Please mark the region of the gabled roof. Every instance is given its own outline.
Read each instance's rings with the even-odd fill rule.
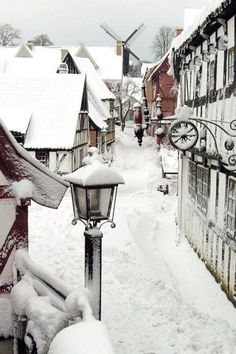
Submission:
[[[31,51],[27,45],[23,45],[19,50],[16,55],[8,56],[5,60],[5,70],[1,72],[12,74],[23,74],[21,73],[30,74],[28,73],[45,75],[47,74],[56,73],[57,70],[61,62],[62,54],[62,49],[59,48],[35,46]],[[30,52],[30,56],[23,55],[18,55],[21,51],[28,51]],[[2,54],[5,54],[0,51],[0,58],[2,58]]]
[[[115,97],[108,88],[94,68],[92,64],[88,58],[79,58],[72,56],[73,59],[78,69],[78,71],[86,75],[88,94],[88,98],[89,106],[88,113],[90,118],[94,123],[97,127],[101,129],[107,126],[104,121],[111,117],[110,112],[104,101],[111,99],[115,100]]]
[[[23,44],[19,49],[15,56],[15,57],[22,58],[28,58],[33,56],[31,51],[27,45]]]
[[[107,86],[104,82],[101,77],[95,69],[91,62],[88,58],[79,58],[75,56],[73,56],[73,58],[78,68],[79,72],[86,74],[88,86],[92,89],[96,96],[101,100],[115,100],[115,97],[113,93],[109,90]]]
[[[94,59],[84,45],[82,45],[76,52],[74,55],[75,57],[86,58],[90,60],[96,70],[100,68],[99,67]]]
[[[85,77],[83,74],[79,75],[67,75],[53,74],[44,76],[40,75],[16,75],[0,74],[0,106],[6,111],[11,106],[15,108],[16,112],[18,107],[27,107],[32,113],[25,140],[24,147],[30,149],[46,148],[51,149],[71,149],[73,146],[77,122],[79,113],[82,109],[82,104],[84,96],[86,92]],[[17,114],[15,119],[18,119]],[[4,121],[8,124],[7,120]]]
[[[161,67],[166,60],[168,60],[168,57],[170,53],[170,50],[168,50],[164,56],[156,63],[154,67],[151,68],[150,72],[147,73],[147,74],[148,81],[152,81],[151,80],[157,71],[161,69]]]
[[[17,143],[2,121],[0,119],[0,159],[3,163],[5,167],[9,172],[12,180],[18,182],[25,178],[33,183],[32,199],[37,203],[47,207],[56,208],[58,207],[65,193],[68,186],[61,177],[52,172],[34,158],[22,147]]]
[[[95,68],[98,67],[97,71],[103,80],[121,80],[122,70],[122,55],[116,55],[116,47],[90,46],[83,46],[81,52],[80,49],[73,53],[78,57],[85,57],[85,54],[88,53],[86,57],[90,59],[93,64]]]

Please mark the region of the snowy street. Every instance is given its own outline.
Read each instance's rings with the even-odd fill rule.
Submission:
[[[117,130],[117,139],[114,149],[114,161],[112,165],[125,178],[125,185],[119,186],[115,216],[116,229],[112,229],[106,224],[102,229],[104,235],[103,244],[102,320],[108,328],[110,336],[117,354],[190,354],[194,353],[205,354],[235,354],[236,338],[236,311],[223,292],[189,245],[186,239],[180,239],[178,244],[175,219],[177,215],[177,188],[176,177],[162,180],[159,154],[152,137],[144,137],[143,146],[139,147],[133,135],[133,128],[126,128],[123,133]],[[30,254],[34,261],[41,264],[67,282],[77,287],[83,287],[84,249],[83,224],[71,225],[73,214],[70,192],[68,190],[58,210],[47,209],[33,203],[29,209],[30,217],[30,228],[29,232]],[[157,191],[158,185],[169,183],[169,196]]]

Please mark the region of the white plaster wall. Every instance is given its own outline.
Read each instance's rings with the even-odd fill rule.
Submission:
[[[235,43],[235,37],[234,26],[234,22],[235,16],[232,17],[232,18],[227,21],[228,40],[228,48],[234,47]]]
[[[210,197],[208,203],[208,214],[209,220],[213,221],[215,224],[216,218],[216,195],[217,177],[217,171],[213,169],[211,169],[210,172]]]
[[[0,172],[0,186],[4,186],[8,185],[7,179],[5,177],[1,171]]]
[[[58,171],[62,173],[67,173],[72,172],[72,153],[67,151],[63,152],[57,152],[57,163]],[[64,154],[66,154],[66,156],[63,160],[63,161],[59,163],[59,162]]]
[[[15,212],[16,206],[16,202],[14,198],[6,198],[4,199],[0,199],[0,248],[2,247],[11,228],[16,218],[16,210]]]
[[[57,167],[57,153],[55,152],[50,151],[49,154],[49,168],[51,171],[55,171]]]
[[[180,229],[182,232],[184,231],[186,227],[185,223],[189,221],[187,220],[186,222],[186,212],[187,212],[186,208],[188,208],[187,202],[188,196],[188,158],[184,156],[182,156],[181,164],[182,162],[181,175],[180,188],[179,193],[181,197],[180,205],[179,206],[180,208],[179,213]]]

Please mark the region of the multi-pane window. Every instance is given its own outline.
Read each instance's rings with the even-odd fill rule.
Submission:
[[[236,217],[236,180],[232,178],[229,178],[228,191],[227,207],[226,222],[227,230],[231,235],[231,236],[235,238]]]
[[[209,169],[204,167],[200,165],[198,165],[197,168],[197,204],[200,210],[205,214],[207,213],[208,206],[209,190]]]
[[[37,160],[38,160],[47,167],[49,167],[49,151],[47,150],[36,150],[35,156]]]
[[[233,83],[234,79],[234,48],[230,48],[228,52],[228,81],[229,83]]]
[[[196,163],[192,161],[189,161],[188,179],[188,189],[189,195],[193,201],[194,200],[196,199]]]

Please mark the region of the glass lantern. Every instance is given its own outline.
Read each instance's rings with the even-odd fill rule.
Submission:
[[[86,187],[74,184],[72,184],[71,187],[74,213],[75,219],[81,219],[89,221],[113,220],[113,205],[115,201],[117,190],[117,185],[107,186]]]

